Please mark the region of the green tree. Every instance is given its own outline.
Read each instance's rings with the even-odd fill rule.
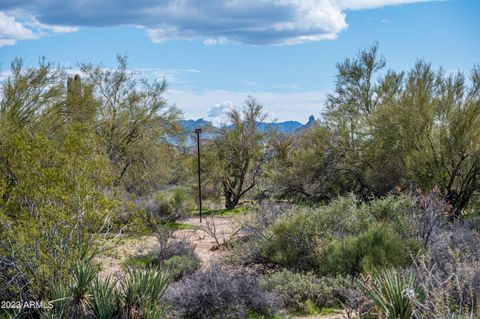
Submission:
[[[12,62],[10,70],[12,74],[4,80],[1,85],[2,97],[0,101],[0,114],[2,123],[9,122],[19,126],[34,125],[38,117],[45,108],[52,108],[61,107],[65,103],[64,80],[64,73],[62,69],[55,66],[42,58],[37,68],[25,68],[23,60],[17,59]]]
[[[57,284],[68,279],[71,265],[78,260],[90,260],[102,247],[101,235],[108,230],[108,221],[114,206],[113,201],[103,191],[111,185],[111,173],[109,161],[97,136],[93,131],[85,130],[81,123],[69,123],[51,130],[51,119],[65,104],[65,86],[60,84],[61,74],[55,72],[51,65],[41,63],[38,69],[32,68],[24,69],[20,63],[14,63],[12,75],[3,83],[1,95],[0,132],[0,271],[0,296],[7,296],[12,300],[40,300],[48,295]],[[53,73],[59,78],[49,78]],[[27,83],[35,83],[33,88]],[[52,83],[58,84],[52,88]]]
[[[454,216],[459,216],[473,198],[478,195],[479,184],[480,114],[479,102],[480,74],[478,67],[474,68],[468,82],[463,74],[447,74],[442,70],[434,71],[429,64],[422,61],[418,62],[413,69],[406,74],[387,71],[381,76],[380,72],[385,65],[384,60],[378,57],[378,46],[362,51],[356,59],[347,59],[337,66],[338,72],[335,92],[329,96],[325,116],[326,125],[336,138],[334,147],[342,159],[338,163],[339,176],[348,177],[346,185],[351,185],[353,191],[363,198],[388,194],[396,187],[408,188],[419,187],[426,191],[438,187],[447,201],[452,205],[451,211]]]
[[[223,127],[219,135],[215,140],[213,145],[217,155],[218,165],[214,165],[218,168],[217,173],[220,178],[225,199],[225,205],[226,209],[231,209],[235,208],[242,196],[255,187],[257,180],[262,173],[262,168],[267,159],[266,154],[265,142],[266,134],[261,132],[257,129],[257,122],[261,122],[265,119],[266,115],[263,111],[263,107],[253,97],[249,97],[245,102],[246,105],[242,111],[231,109],[228,114],[231,125]]]
[[[279,137],[274,144],[275,159],[268,166],[269,175],[273,181],[272,187],[277,195],[282,198],[287,198],[299,201],[313,202],[330,200],[342,191],[342,183],[338,168],[338,163],[341,158],[335,147],[336,137],[324,125],[316,124],[302,132],[296,136],[287,136]]]
[[[474,197],[479,195],[480,183],[479,177],[480,171],[480,71],[477,67],[472,70],[468,86],[464,73],[447,74],[443,71],[433,71],[430,65],[424,62],[418,62],[414,68],[409,72],[404,85],[404,90],[396,103],[392,105],[387,103],[382,106],[383,110],[391,120],[391,134],[397,135],[398,144],[404,148],[407,173],[406,179],[425,190],[438,187],[447,201],[451,206],[451,211],[454,217],[458,217]]]
[[[176,107],[168,105],[163,96],[166,89],[166,81],[149,81],[128,70],[126,57],[118,56],[118,66],[115,70],[106,69],[102,65],[82,64],[81,69],[87,76],[88,85],[93,85],[94,90],[100,101],[98,112],[97,134],[102,138],[108,156],[116,168],[117,172],[116,185],[123,183],[130,191],[140,193],[155,187],[159,180],[167,178],[164,171],[173,169],[165,163],[171,163],[171,160],[166,160],[167,155],[176,154],[167,141],[169,134],[175,134],[179,129],[177,122],[180,112]]]

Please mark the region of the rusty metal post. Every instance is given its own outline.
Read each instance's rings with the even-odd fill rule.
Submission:
[[[199,207],[199,211],[200,223],[202,223],[202,202],[201,183],[201,173],[200,154],[200,133],[202,133],[202,128],[198,128],[194,130],[197,135],[197,159],[198,179],[198,193]]]

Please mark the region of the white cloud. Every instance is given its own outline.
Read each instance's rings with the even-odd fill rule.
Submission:
[[[61,33],[70,33],[78,31],[77,27],[64,26],[54,25],[49,25],[42,23],[41,23],[35,18],[34,17],[30,17],[25,23],[25,25],[35,29],[36,30],[46,36],[46,32]]]
[[[7,13],[0,11],[0,46],[13,45],[17,43],[17,41],[24,40],[38,39],[39,38],[54,33],[68,33],[77,31],[79,28],[74,27],[54,25],[50,25],[39,22],[33,15],[23,10],[14,10]]]
[[[340,32],[348,27],[345,10],[356,10],[436,0],[241,0],[138,0],[134,2],[129,1],[107,0],[96,1],[74,0],[67,1],[61,0],[5,0],[0,3],[0,10],[12,12],[27,12],[35,18],[29,22],[32,28],[56,33],[76,31],[78,27],[87,26],[92,27],[128,25],[143,28],[152,41],[158,43],[173,39],[201,40],[207,45],[217,45],[231,43],[242,43],[256,45],[288,45],[336,38]],[[8,42],[23,38],[5,37],[0,39]],[[18,26],[28,33],[27,24]]]
[[[221,103],[215,104],[215,105],[211,107],[207,114],[207,119],[211,122],[216,126],[221,126],[221,125],[226,123],[227,121],[227,113],[230,109],[235,108],[235,105],[230,101],[224,101]]]
[[[178,106],[184,113],[185,119],[191,119],[204,118],[213,121],[224,122],[225,118],[224,113],[229,107],[242,107],[248,95],[252,95],[264,106],[264,110],[269,113],[269,121],[276,120],[280,121],[291,120],[296,120],[303,123],[307,122],[309,114],[317,116],[322,113],[327,91],[307,91],[287,93],[265,92],[258,92],[253,94],[250,92],[239,92],[223,90],[218,90],[195,92],[171,89],[167,91],[166,96],[169,102]]]
[[[13,17],[9,16],[4,13],[0,11],[0,46],[11,45],[15,44],[19,40],[35,39],[39,37],[30,30],[26,28],[19,22]]]
[[[208,38],[203,41],[204,44],[207,45],[224,45],[229,43],[228,39],[225,37],[219,37],[217,38]]]
[[[397,5],[417,3],[421,2],[440,1],[438,0],[337,0],[339,5],[341,9],[347,9],[354,10],[369,9],[378,8],[386,6]]]

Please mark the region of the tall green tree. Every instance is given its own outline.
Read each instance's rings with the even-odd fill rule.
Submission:
[[[214,142],[215,151],[217,155],[218,164],[217,167],[225,199],[225,209],[234,209],[242,197],[255,187],[262,172],[263,164],[267,161],[266,152],[266,148],[264,144],[266,140],[266,134],[261,132],[257,128],[257,123],[263,121],[267,115],[263,112],[263,106],[257,102],[255,98],[249,97],[245,102],[245,106],[242,111],[231,109],[228,114],[231,125],[223,127],[219,135]]]
[[[337,172],[343,183],[339,189],[340,193],[354,192],[364,199],[374,196],[383,196],[400,184],[404,173],[403,155],[398,152],[395,141],[386,139],[372,121],[376,117],[380,105],[396,99],[403,86],[404,73],[397,73],[390,70],[384,71],[387,62],[379,55],[377,43],[370,48],[360,51],[358,55],[352,59],[347,58],[341,63],[337,64],[337,71],[335,91],[327,97],[327,107],[324,117],[324,122],[335,138],[334,153],[338,154]]]
[[[390,134],[396,134],[400,145],[405,149],[405,162],[407,169],[407,180],[424,189],[431,189],[438,186],[447,202],[451,205],[452,216],[458,217],[467,206],[471,200],[478,196],[480,188],[480,71],[476,66],[471,72],[469,82],[463,73],[447,74],[443,70],[433,71],[431,65],[424,62],[418,62],[405,79],[404,90],[397,102],[393,105],[385,103],[383,110],[391,119]]]
[[[93,84],[94,92],[100,101],[97,113],[97,133],[102,139],[109,157],[117,170],[116,185],[124,184],[131,192],[141,193],[154,187],[158,180],[167,178],[164,173],[168,168],[167,163],[172,163],[164,157],[174,151],[167,142],[168,135],[177,133],[179,129],[177,122],[181,113],[176,107],[169,105],[163,96],[166,89],[166,81],[150,81],[127,69],[127,57],[117,56],[118,64],[116,69],[107,69],[100,65],[82,64],[80,69],[87,75],[86,79],[89,86]]]
[[[459,216],[471,199],[478,195],[479,161],[478,163],[480,126],[479,89],[479,72],[477,67],[473,68],[468,82],[464,74],[448,74],[441,70],[435,72],[430,64],[420,61],[407,73],[390,71],[380,72],[385,65],[384,59],[379,58],[377,45],[361,52],[354,60],[347,59],[337,66],[338,72],[335,92],[329,96],[325,116],[327,126],[338,139],[335,148],[342,155],[338,167],[339,174],[350,177],[349,185],[353,185],[352,191],[365,198],[373,196],[383,196],[397,187],[407,188],[418,187],[426,191],[436,187],[440,189],[446,200],[451,204],[453,216]]]

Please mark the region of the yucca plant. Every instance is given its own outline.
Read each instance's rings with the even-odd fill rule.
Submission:
[[[397,271],[389,269],[385,269],[375,274],[371,278],[365,279],[359,282],[362,288],[374,305],[381,318],[392,319],[409,319],[413,318],[416,304],[424,299],[424,292],[417,286],[415,275],[411,272],[402,274]]]
[[[73,279],[70,288],[71,295],[67,317],[70,318],[86,318],[92,315],[92,295],[90,291],[93,281],[97,276],[98,272],[97,268],[85,262],[78,262],[73,268]]]
[[[69,290],[69,288],[63,285],[59,285],[52,291],[52,295],[53,308],[48,310],[40,315],[42,319],[64,319],[68,310],[69,301],[71,296]]]
[[[121,291],[120,296],[122,307],[122,315],[128,318],[160,318],[162,313],[160,308],[158,305],[161,298],[169,284],[169,274],[163,271],[152,269],[133,269],[128,271],[128,277],[121,285]]]
[[[52,291],[51,295],[53,304],[53,308],[41,314],[41,317],[45,319],[82,318],[87,318],[93,316],[92,305],[93,297],[90,291],[93,280],[97,277],[98,269],[85,262],[80,262],[75,264],[72,270],[72,279],[69,285],[60,284]]]
[[[109,319],[113,318],[115,313],[117,310],[119,302],[119,297],[115,290],[116,282],[109,277],[104,280],[100,280],[97,275],[94,281],[91,290],[93,298],[92,304],[94,313],[96,318],[101,319]]]

